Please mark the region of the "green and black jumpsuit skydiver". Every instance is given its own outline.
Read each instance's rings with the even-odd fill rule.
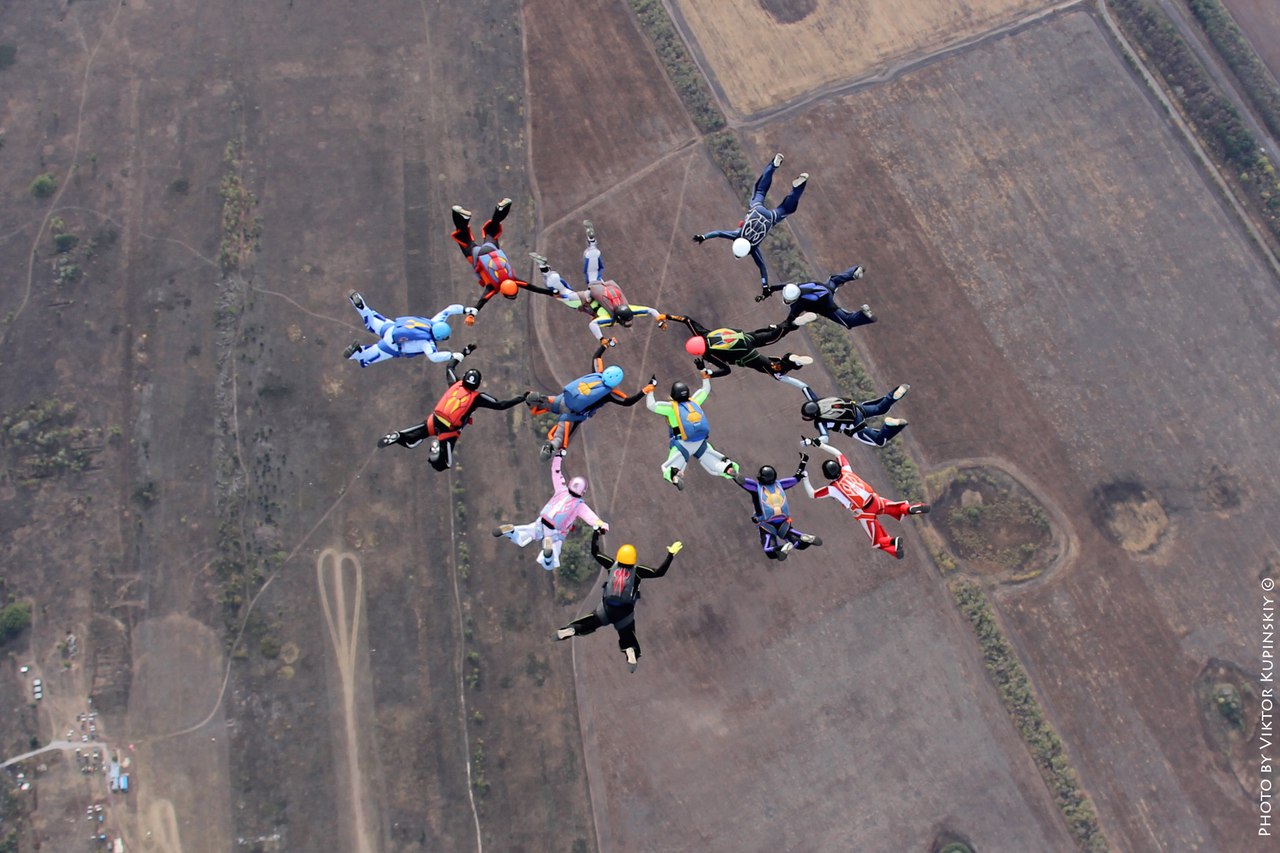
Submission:
[[[804,390],[808,387],[800,380],[784,375],[809,363],[809,359],[801,359],[793,353],[787,353],[780,358],[763,356],[756,348],[773,344],[800,327],[789,319],[780,324],[773,324],[750,332],[725,327],[709,329],[691,317],[667,313],[666,320],[685,324],[694,336],[703,338],[706,343],[705,354],[701,357],[713,367],[707,372],[711,378],[729,375],[733,366],[753,369]]]
[[[660,567],[652,568],[638,564],[630,565],[619,562],[602,551],[599,545],[604,533],[598,530],[593,533],[591,544],[591,554],[606,571],[601,604],[594,612],[572,622],[565,628],[572,628],[574,635],[590,634],[603,625],[613,625],[618,634],[619,648],[624,652],[629,648],[634,649],[636,657],[640,657],[640,647],[635,635],[634,618],[634,607],[640,596],[639,586],[642,579],[662,577],[668,570],[675,555],[669,550]]]

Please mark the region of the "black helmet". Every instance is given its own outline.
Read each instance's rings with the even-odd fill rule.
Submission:
[[[812,421],[817,419],[820,413],[820,405],[815,401],[807,401],[802,405],[801,414],[803,419]]]
[[[621,324],[625,326],[629,326],[634,318],[634,310],[628,305],[624,304],[617,307],[614,311],[614,319]]]
[[[822,469],[824,476],[831,480],[835,480],[839,478],[842,472],[840,464],[835,460],[827,459],[822,464]]]
[[[772,466],[766,465],[760,468],[757,476],[757,480],[760,484],[767,485],[775,483],[777,479],[777,472]]]
[[[464,374],[462,381],[464,387],[469,390],[476,390],[479,386],[481,382],[481,374],[479,370],[473,368],[467,370]]]
[[[671,396],[674,401],[679,402],[683,402],[689,400],[690,396],[690,390],[687,384],[681,381],[675,381],[671,387]]]

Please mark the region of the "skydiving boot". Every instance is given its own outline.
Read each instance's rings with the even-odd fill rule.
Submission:
[[[549,262],[546,257],[535,252],[530,252],[529,255],[537,264],[540,272],[545,273],[550,270]]]
[[[495,538],[499,538],[511,532],[514,528],[514,526],[510,524],[503,524],[493,528],[492,534]]]
[[[902,399],[909,390],[911,385],[903,383],[897,386],[891,393],[891,398],[895,401]]]
[[[894,556],[898,559],[902,559],[904,555],[904,546],[902,537],[894,537],[892,544],[894,551],[893,550]]]
[[[783,544],[775,550],[775,559],[779,561],[785,561],[794,547],[790,541],[781,543]]]
[[[351,290],[348,295],[348,298],[352,305],[359,311],[363,312],[367,308],[361,294],[355,290]]]
[[[876,322],[877,318],[871,310],[868,304],[861,305],[858,313],[865,318],[867,324]]]
[[[401,434],[397,431],[393,431],[380,438],[377,444],[378,448],[383,448],[388,447],[398,442]]]
[[[908,514],[914,515],[921,514],[928,514],[931,508],[929,504],[923,503],[909,505]]]
[[[772,163],[773,167],[776,168],[780,167],[784,159],[784,155],[781,153],[776,153],[773,158]]]
[[[470,211],[458,205],[454,205],[451,209],[455,219],[464,222],[469,222],[472,215]]]
[[[557,640],[566,640],[576,635],[576,631],[571,625],[565,627],[559,628],[556,633],[555,638]]]
[[[800,313],[792,322],[792,324],[797,327],[802,327],[818,319],[818,315],[810,311]]]
[[[891,427],[899,426],[904,427],[908,425],[908,420],[892,417],[886,417],[883,422],[884,426]]]
[[[678,489],[682,491],[684,487],[682,474],[680,470],[675,468],[671,468],[669,481]]]
[[[497,220],[503,218],[509,210],[513,199],[504,197],[498,203],[495,207],[495,214],[494,219]]]
[[[589,219],[584,219],[582,224],[583,224],[585,230],[588,243],[596,243],[596,236],[592,221]]]
[[[800,538],[800,547],[805,548],[812,546],[821,546],[822,542],[821,538],[815,535],[809,534],[802,534]]]
[[[804,185],[807,181],[810,175],[807,173],[801,173],[792,183],[792,188],[798,188]]]
[[[539,457],[541,461],[546,461],[551,458],[555,451],[554,445],[549,441],[544,443],[540,451]]]
[[[429,461],[434,462],[439,460],[441,452],[441,444],[438,438],[433,437],[429,448],[428,457]]]
[[[358,352],[362,350],[362,346],[358,342],[354,342],[343,350],[343,357],[349,359]]]
[[[797,355],[788,353],[784,358],[796,367],[802,367],[810,365],[813,363],[813,359],[807,356]]]
[[[630,672],[635,673],[638,663],[638,655],[636,651],[633,647],[628,647],[624,652]]]

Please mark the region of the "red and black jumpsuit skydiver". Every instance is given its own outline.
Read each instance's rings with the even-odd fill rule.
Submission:
[[[799,380],[784,374],[812,363],[812,358],[788,353],[780,358],[763,356],[756,348],[775,343],[816,316],[812,314],[798,322],[789,319],[780,324],[775,324],[749,332],[730,328],[709,329],[694,319],[683,315],[667,314],[666,320],[686,324],[693,336],[685,344],[686,351],[701,361],[709,362],[713,367],[707,374],[712,378],[728,375],[732,366],[750,368],[804,390],[808,387]]]
[[[668,570],[674,557],[684,547],[678,539],[668,547],[666,557],[660,567],[652,568],[637,564],[635,547],[627,543],[618,549],[615,557],[608,556],[599,548],[604,532],[598,529],[593,534],[591,542],[591,554],[606,571],[601,604],[594,612],[578,619],[557,630],[556,639],[561,640],[592,633],[601,626],[612,624],[617,631],[620,649],[626,656],[629,667],[633,673],[641,653],[634,626],[634,607],[640,596],[639,586],[642,579],[662,577]]]
[[[821,539],[814,535],[802,533],[793,527],[786,492],[797,484],[804,473],[809,458],[801,453],[801,460],[793,477],[778,480],[775,468],[767,465],[760,468],[756,479],[745,477],[740,473],[733,477],[740,487],[752,493],[754,508],[752,519],[758,528],[762,547],[767,559],[785,560],[793,548],[802,550],[823,544]]]
[[[427,438],[431,439],[429,461],[434,470],[441,471],[451,468],[454,446],[463,428],[472,422],[471,413],[478,408],[506,410],[525,401],[525,394],[501,401],[478,390],[482,377],[479,370],[473,368],[466,371],[460,380],[454,372],[461,359],[453,359],[445,366],[448,378],[451,384],[435,405],[432,412],[422,424],[389,433],[379,440],[378,447],[382,448],[395,444],[408,448],[414,448]],[[463,350],[464,355],[471,350],[470,346]]]
[[[521,287],[546,295],[558,295],[553,289],[532,284],[515,276],[508,258],[499,243],[503,230],[501,224],[509,212],[512,199],[504,198],[496,206],[491,217],[482,227],[483,243],[476,243],[470,228],[471,212],[455,204],[451,210],[454,227],[451,237],[459,245],[464,256],[471,265],[484,292],[474,307],[477,312],[485,306],[491,298],[500,293],[506,298],[515,300]],[[465,318],[466,325],[473,325],[475,320],[474,314]]]
[[[557,423],[547,432],[547,439],[541,450],[541,458],[546,461],[557,450],[567,450],[574,425],[584,422],[603,406],[611,402],[626,407],[634,406],[652,390],[657,376],[651,377],[650,382],[630,397],[617,389],[624,377],[624,370],[616,365],[604,367],[603,356],[607,346],[600,344],[592,358],[593,372],[576,378],[564,387],[558,395],[547,395],[530,392],[526,400],[533,415],[552,413],[558,415]]]

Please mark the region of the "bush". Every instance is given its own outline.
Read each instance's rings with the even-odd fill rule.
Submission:
[[[32,183],[30,187],[30,194],[37,198],[46,198],[52,195],[56,190],[58,186],[58,181],[53,175],[46,173],[38,176]]]
[[[31,622],[31,607],[28,602],[16,601],[5,606],[0,612],[0,642],[7,641],[27,628]]]

